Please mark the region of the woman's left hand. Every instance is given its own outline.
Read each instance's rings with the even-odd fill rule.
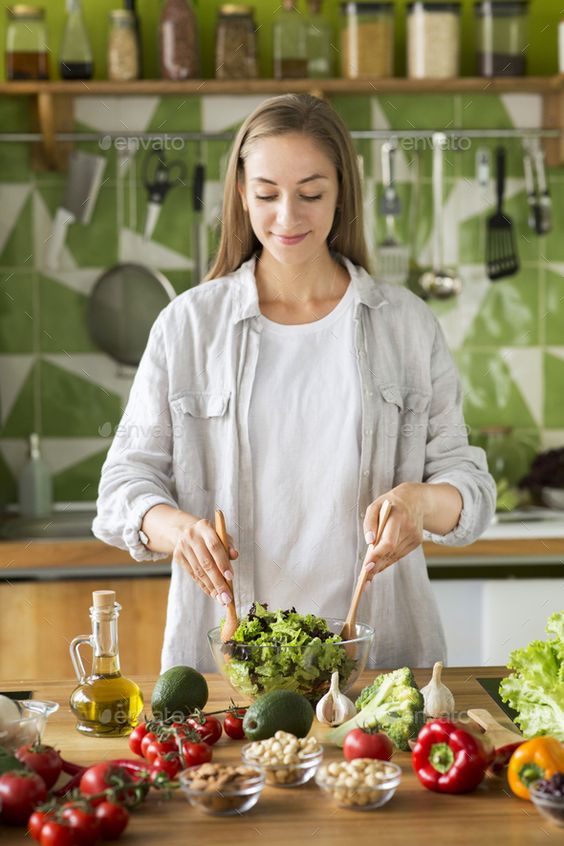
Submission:
[[[371,581],[373,577],[418,547],[423,542],[423,527],[425,512],[426,485],[422,483],[402,483],[387,493],[377,498],[367,509],[364,520],[364,527],[368,548],[364,563],[368,570],[368,581]],[[380,510],[385,500],[391,501],[392,509],[377,545],[373,542],[377,535]]]

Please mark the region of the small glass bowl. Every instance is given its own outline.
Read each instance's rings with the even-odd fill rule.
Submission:
[[[401,769],[398,765],[385,761],[387,768],[394,768],[389,776],[373,786],[364,785],[353,787],[328,783],[326,774],[323,770],[316,773],[315,780],[317,785],[340,807],[360,811],[370,811],[380,807],[392,799],[401,781]]]
[[[20,711],[20,717],[13,721],[3,724],[0,734],[0,745],[10,752],[15,751],[18,747],[40,741],[42,737],[48,717],[59,709],[59,704],[53,701],[31,700],[14,700]]]
[[[242,759],[245,764],[259,768],[264,774],[267,785],[285,788],[297,787],[309,781],[315,774],[323,758],[323,749],[321,748],[311,753],[302,755],[300,762],[289,764],[266,764],[252,757],[247,753],[253,744],[249,743],[243,746],[241,750]]]
[[[546,793],[535,790],[535,785],[533,784],[530,789],[530,796],[539,813],[547,819],[560,826],[564,826],[564,797],[551,795]]]
[[[195,789],[185,774],[198,770],[199,766],[191,767],[180,772],[178,777],[181,784],[181,789],[192,806],[201,810],[208,814],[216,816],[232,816],[245,813],[255,806],[265,785],[265,776],[257,766],[253,765],[256,775],[245,780],[243,784],[236,787],[228,784],[220,790],[213,791],[209,790]]]

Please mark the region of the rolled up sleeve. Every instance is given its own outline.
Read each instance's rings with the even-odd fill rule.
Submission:
[[[158,319],[151,330],[148,344],[136,374],[125,411],[103,465],[98,493],[97,515],[91,528],[95,536],[106,543],[129,551],[133,559],[151,561],[166,558],[167,554],[150,551],[143,543],[140,530],[144,516],[150,508],[158,504],[166,504],[177,507],[172,476],[172,426],[168,398],[168,379],[163,336]]]
[[[496,499],[496,484],[488,469],[485,452],[480,448],[469,445],[467,428],[462,412],[463,396],[459,376],[441,327],[435,317],[435,339],[433,347],[431,367],[432,377],[432,396],[428,429],[424,475],[423,481],[432,484],[447,483],[453,485],[460,493],[463,505],[458,523],[452,531],[444,535],[424,531],[424,539],[440,544],[456,546],[468,545],[476,540],[488,527],[495,513]]]

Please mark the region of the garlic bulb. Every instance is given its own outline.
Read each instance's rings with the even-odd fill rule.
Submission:
[[[339,674],[336,670],[332,675],[330,689],[319,701],[316,708],[316,716],[319,722],[333,726],[340,725],[356,714],[356,708],[353,702],[340,692],[339,685]]]
[[[455,701],[452,692],[442,683],[441,678],[443,667],[443,662],[436,662],[434,665],[431,681],[424,687],[420,689],[424,699],[424,713],[430,717],[438,717],[445,714],[453,714],[455,707]]]

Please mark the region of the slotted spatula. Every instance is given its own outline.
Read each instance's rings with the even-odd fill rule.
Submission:
[[[341,632],[341,636],[344,641],[356,638],[356,618],[358,606],[367,580],[368,574],[367,567],[363,565],[357,581],[350,608]],[[392,505],[390,501],[385,500],[381,508],[379,515],[379,520],[376,538],[374,542],[374,546],[378,543],[391,511]]]
[[[497,209],[495,213],[488,218],[487,225],[486,254],[486,269],[488,277],[493,281],[516,274],[519,269],[519,264],[513,222],[504,212],[503,205],[505,185],[506,152],[504,146],[499,146],[496,151],[496,177]]]
[[[234,597],[233,585],[232,587],[232,600],[226,608],[226,617],[221,630],[221,639],[223,643],[231,640],[238,626],[238,620]],[[216,508],[215,515],[215,529],[228,555],[229,545],[223,512]]]

